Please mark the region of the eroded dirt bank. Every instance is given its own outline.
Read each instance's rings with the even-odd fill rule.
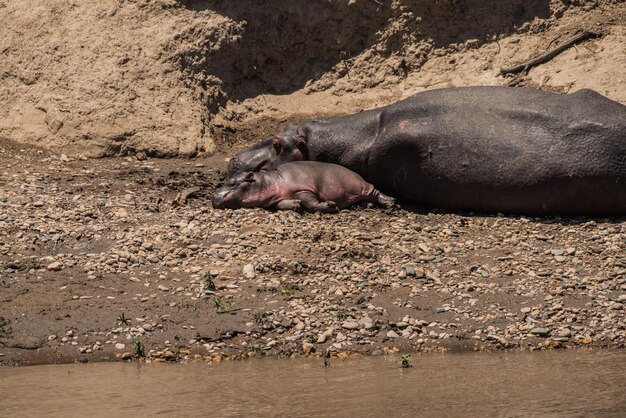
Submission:
[[[520,84],[565,92],[587,87],[626,103],[624,68],[626,64],[626,4],[621,0],[566,1],[562,0],[414,0],[238,1],[204,0],[40,0],[1,0],[0,9],[0,137],[33,144],[75,156],[125,155],[141,151],[155,156],[194,155],[228,149],[234,141],[254,141],[289,121],[323,115],[348,113],[389,103],[424,89],[450,86],[506,84],[509,80],[498,75],[500,68],[522,62],[569,38],[580,28],[601,32],[603,36],[566,51],[550,62],[532,70]]]
[[[263,355],[379,353],[400,349],[408,351],[518,349],[589,346],[623,347],[626,340],[626,219],[532,218],[435,213],[409,208],[386,210],[359,208],[333,216],[259,210],[218,211],[210,208],[206,199],[219,181],[223,158],[184,160],[137,159],[132,157],[84,161],[4,142],[0,146],[1,173],[0,224],[0,364],[115,359],[141,354],[160,360],[195,358],[206,360]],[[178,193],[196,185],[202,192],[182,207],[171,203]]]

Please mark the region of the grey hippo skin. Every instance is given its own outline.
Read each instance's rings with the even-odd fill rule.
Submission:
[[[357,174],[339,165],[310,161],[301,161],[282,164],[275,169],[239,174],[232,178],[216,192],[213,198],[213,208],[243,208],[257,207],[314,211],[333,213],[362,201],[371,202],[383,207],[391,207],[394,203],[394,199],[381,193]]]
[[[237,154],[230,163],[230,173],[271,168],[286,161],[311,160],[340,164],[354,171],[384,192],[399,198],[429,206],[458,210],[546,215],[550,214],[599,216],[626,215],[626,106],[587,89],[564,95],[537,90],[503,87],[466,87],[432,90],[419,93],[392,105],[351,115],[315,120],[287,127],[285,131]]]

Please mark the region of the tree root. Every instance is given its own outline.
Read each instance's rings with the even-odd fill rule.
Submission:
[[[591,38],[601,37],[603,34],[586,30],[582,30],[562,44],[547,52],[541,55],[523,63],[512,67],[505,68],[501,68],[498,75],[525,73],[531,68],[540,64],[547,62],[565,50],[579,42]],[[516,77],[508,84],[511,85],[519,84],[520,78]]]

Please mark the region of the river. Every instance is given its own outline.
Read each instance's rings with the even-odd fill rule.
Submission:
[[[263,359],[215,364],[194,363],[183,364],[104,363],[0,368],[0,417],[57,416],[61,417],[138,416],[359,416],[481,417],[486,416],[529,417],[626,416],[626,350],[570,350],[548,352],[441,354],[413,355],[410,359],[411,368],[398,368],[399,356],[353,358],[346,360],[330,359],[330,367],[324,367],[322,360],[312,358],[289,360]]]

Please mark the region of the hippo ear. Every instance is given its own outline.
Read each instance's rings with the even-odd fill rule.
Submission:
[[[298,149],[302,154],[306,157],[308,150],[307,146],[308,138],[306,131],[303,129],[299,128],[297,131],[297,136],[296,145]]]
[[[256,181],[255,180],[254,172],[249,172],[244,179],[244,183],[245,182],[251,183]]]
[[[304,139],[300,137],[299,136],[297,143],[297,148],[304,154],[306,153],[308,149],[307,146],[307,141]]]
[[[282,150],[282,144],[280,138],[276,136],[277,137],[274,137],[272,141],[272,145],[277,155],[281,155],[280,154]]]

